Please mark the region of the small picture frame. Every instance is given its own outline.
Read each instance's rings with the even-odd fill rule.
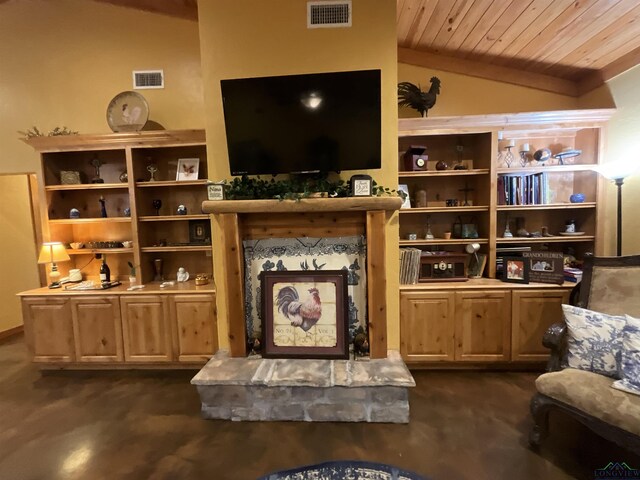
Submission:
[[[505,256],[503,259],[504,270],[503,272],[502,281],[512,283],[516,283],[529,284],[529,264],[528,259],[520,256]]]
[[[408,185],[404,184],[400,184],[398,187],[398,192],[403,192],[407,195],[406,196],[401,206],[401,209],[407,209],[411,208],[411,202],[409,194],[409,190]]]
[[[529,282],[545,283],[561,285],[564,283],[564,254],[561,252],[523,252],[523,256],[528,263],[529,273]]]
[[[351,188],[351,196],[356,197],[366,197],[372,195],[372,176],[361,174],[363,175],[353,175],[350,180]]]
[[[176,174],[176,181],[182,181],[197,180],[198,178],[199,165],[200,159],[198,158],[180,158],[178,162]]]
[[[209,220],[189,220],[189,244],[211,244],[211,226]]]
[[[80,184],[82,183],[80,175],[80,172],[76,171],[60,171],[60,183],[63,185]]]
[[[329,271],[265,271],[260,274],[262,301],[262,357],[269,358],[349,359],[348,338],[348,274],[345,270]]]
[[[225,191],[225,185],[217,183],[208,183],[207,188],[207,192],[208,200],[214,201],[225,200],[226,196]]]

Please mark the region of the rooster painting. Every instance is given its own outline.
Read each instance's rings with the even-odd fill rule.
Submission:
[[[285,286],[278,292],[276,302],[278,309],[286,318],[290,320],[292,326],[298,326],[306,332],[317,323],[321,317],[322,307],[318,289],[311,287],[308,291],[310,295],[304,302],[301,302],[296,288],[292,286]]]
[[[420,85],[417,86],[409,82],[402,82],[398,84],[398,106],[407,106],[416,110],[420,113],[422,117],[426,117],[428,110],[434,106],[436,102],[437,96],[440,92],[441,81],[435,76],[430,79],[431,86],[428,92],[422,92]]]

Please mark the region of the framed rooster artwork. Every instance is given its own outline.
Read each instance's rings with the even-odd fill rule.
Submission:
[[[200,162],[199,158],[182,158],[178,160],[176,176],[176,181],[183,181],[196,180],[198,179],[199,163]]]
[[[263,358],[307,358],[330,359],[348,359],[348,303],[347,298],[348,272],[340,270],[335,271],[265,271],[261,273]]]

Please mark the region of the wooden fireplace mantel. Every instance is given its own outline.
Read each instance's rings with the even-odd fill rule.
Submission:
[[[222,275],[216,274],[216,283],[224,282],[226,288],[220,289],[226,300],[227,316],[226,320],[228,327],[230,356],[235,357],[247,356],[246,339],[247,335],[244,312],[244,266],[242,244],[243,239],[307,237],[334,237],[354,235],[367,235],[367,294],[370,358],[387,358],[387,326],[385,233],[387,214],[399,209],[403,201],[398,197],[361,197],[356,198],[315,198],[295,200],[240,200],[206,201],[202,203],[202,211],[214,215],[222,231],[220,248],[215,250],[222,253]]]

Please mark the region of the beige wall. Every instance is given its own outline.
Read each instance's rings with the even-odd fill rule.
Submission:
[[[389,186],[397,185],[397,111],[396,102],[397,58],[395,24],[395,0],[353,0],[353,28],[306,29],[306,2],[298,0],[281,0],[277,2],[266,2],[259,0],[229,0],[207,1],[201,0],[199,4],[202,62],[210,177],[217,180],[229,177],[229,173],[219,79],[348,70],[382,69],[382,169],[368,172],[380,183]],[[398,237],[397,220],[394,216],[388,224],[387,249],[388,254],[387,299],[391,323],[388,333],[390,348],[399,348],[398,264]],[[227,342],[226,328],[221,321],[220,342]],[[221,318],[226,316],[226,304],[219,301],[218,307]],[[220,256],[214,256],[215,272],[221,271]],[[214,242],[219,241],[219,228],[214,225]],[[225,286],[218,281],[217,289],[221,294]]]
[[[131,73],[133,69],[164,68],[166,89],[162,90],[141,90],[150,105],[150,118],[168,129],[203,128],[204,124],[198,29],[197,23],[84,0],[11,0],[0,4],[0,173],[36,172],[40,176],[38,155],[18,138],[18,132],[35,126],[47,132],[57,126],[67,126],[82,133],[107,133],[106,110],[109,101],[118,93],[132,88]],[[7,296],[34,286],[32,270],[34,258],[27,256],[20,260],[21,268],[16,267],[14,249],[12,255],[0,257],[0,272],[11,272]],[[11,230],[8,236],[3,232],[3,240],[32,252],[36,247],[30,237],[22,238],[21,229]],[[4,310],[0,326],[18,321],[13,309],[8,319]],[[9,204],[23,209],[27,197],[20,195]],[[5,189],[0,188],[4,200]]]
[[[0,237],[0,306],[0,332],[7,330],[22,324],[19,298],[14,294],[24,290],[39,287],[39,280],[36,253],[33,237],[27,175],[0,175],[0,223],[2,230]]]
[[[522,112],[571,109],[578,108],[578,102],[576,98],[515,85],[469,76],[400,63],[398,67],[398,82],[407,81],[421,86],[423,90],[428,90],[430,86],[430,77],[435,76],[441,80],[441,92],[434,107],[428,111],[430,116],[467,115],[477,114]],[[409,108],[401,108],[399,117],[419,117],[418,112]]]
[[[580,99],[581,108],[610,107],[612,98],[617,111],[609,122],[608,131],[608,142],[604,161],[614,161],[626,157],[636,164],[640,162],[640,65],[608,81],[606,85],[589,93]],[[623,188],[623,228],[623,255],[640,254],[640,221],[637,213],[640,209],[640,173],[625,180]],[[610,183],[606,183],[607,201],[607,213],[604,228],[604,235],[606,239],[605,254],[616,255],[616,220],[617,204],[616,187]]]

